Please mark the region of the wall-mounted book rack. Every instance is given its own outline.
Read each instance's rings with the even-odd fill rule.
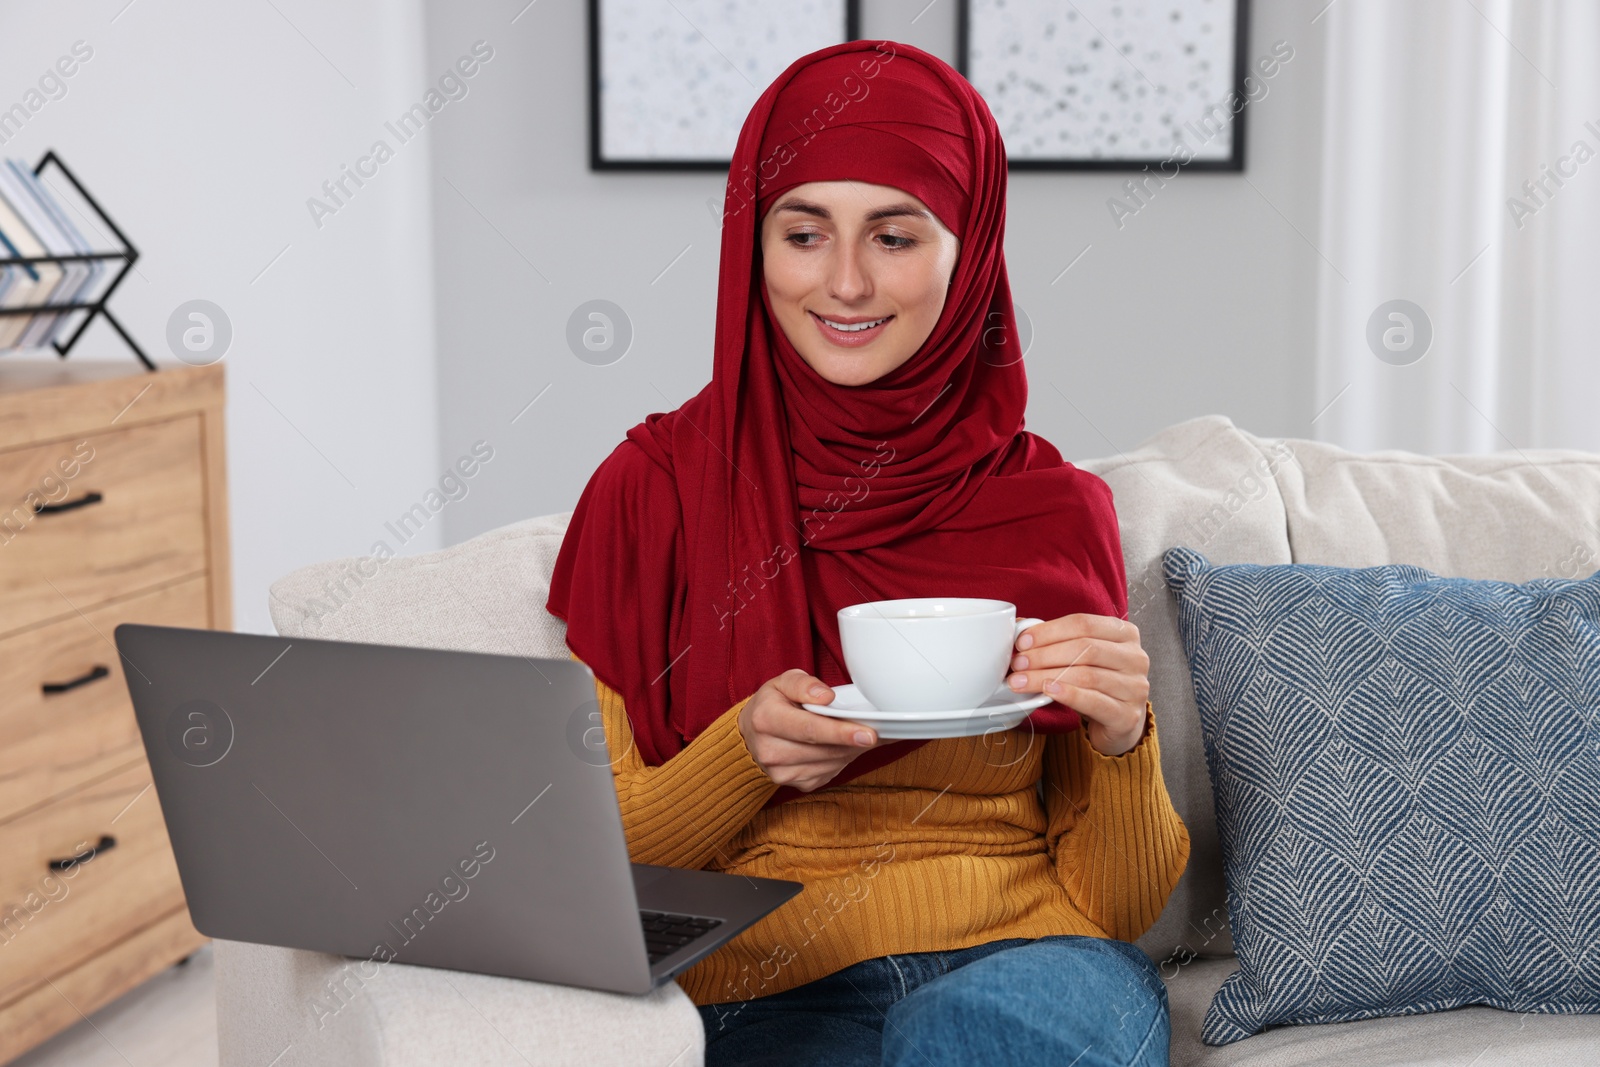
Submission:
[[[50,344],[62,358],[66,357],[97,316],[105,319],[149,371],[156,371],[156,367],[107,307],[107,302],[137,261],[139,253],[122,231],[55,153],[48,150],[33,169],[33,175],[41,178],[48,167],[55,167],[120,244],[121,249],[110,251],[0,257],[0,268],[13,267],[29,268],[41,264],[63,265],[88,262],[120,263],[121,267],[92,299],[56,303],[48,301],[0,308],[0,316],[35,315],[41,313],[60,313],[87,312],[64,343],[52,337]]]

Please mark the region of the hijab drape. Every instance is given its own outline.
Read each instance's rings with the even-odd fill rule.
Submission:
[[[730,167],[724,206],[712,380],[675,411],[649,414],[599,466],[578,500],[554,568],[547,608],[568,622],[567,644],[601,681],[622,694],[639,753],[648,765],[663,764],[736,703],[788,668],[801,667],[833,686],[847,683],[835,612],[851,603],[904,597],[969,596],[1010,600],[1022,616],[1053,618],[1076,611],[1126,617],[1125,577],[1111,492],[1102,480],[1067,463],[1049,442],[1023,429],[1027,387],[1003,251],[1007,170],[999,129],[978,92],[950,66],[925,51],[897,42],[859,40],[826,47],[796,61],[761,94],[743,125]],[[777,324],[762,279],[759,225],[776,198],[801,183],[847,179],[899,188],[921,199],[962,242],[945,304],[930,336],[906,363],[870,384],[840,387],[816,374]],[[832,780],[836,786],[926,743],[903,740],[863,753]],[[1053,701],[1032,713],[1024,727],[1046,733],[1077,729],[1079,714]],[[783,787],[772,804],[800,795]]]

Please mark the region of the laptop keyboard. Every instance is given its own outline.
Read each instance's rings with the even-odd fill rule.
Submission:
[[[653,964],[670,955],[697,938],[722,924],[720,919],[641,910],[640,917],[645,937],[649,962]]]

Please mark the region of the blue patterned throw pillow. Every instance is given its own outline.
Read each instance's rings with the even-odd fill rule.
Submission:
[[[1183,546],[1165,554],[1165,580],[1178,597],[1181,634],[1190,665],[1214,796],[1238,969],[1220,987],[1203,1022],[1202,1041],[1227,1045],[1273,1025],[1322,1023],[1440,1011],[1475,1004],[1521,1013],[1600,1013],[1600,573],[1582,580],[1539,579],[1522,584],[1442,578],[1417,566],[1217,565]]]

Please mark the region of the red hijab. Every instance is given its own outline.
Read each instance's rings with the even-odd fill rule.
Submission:
[[[851,603],[904,597],[964,596],[1006,599],[1023,615],[1049,619],[1077,611],[1126,617],[1124,568],[1110,487],[1066,461],[1051,443],[1023,429],[1027,388],[1003,252],[1007,163],[997,124],[977,91],[954,69],[928,52],[896,42],[857,40],[823,48],[795,61],[761,94],[744,123],[731,164],[724,207],[713,374],[709,384],[675,411],[649,414],[598,467],[576,505],[552,574],[547,610],[568,621],[567,644],[601,681],[620,693],[645,764],[663,764],[733,705],[785,670],[800,666],[832,686],[847,683],[835,612]],[[761,278],[759,223],[780,194],[805,182],[846,179],[897,187],[920,198],[962,242],[943,313],[919,351],[891,373],[860,387],[830,384],[801,358],[775,320]],[[837,785],[926,743],[903,740],[868,751],[831,780]],[[1080,724],[1078,713],[1052,701],[1026,720],[1039,732],[1069,732]],[[785,786],[771,804],[801,795]]]

